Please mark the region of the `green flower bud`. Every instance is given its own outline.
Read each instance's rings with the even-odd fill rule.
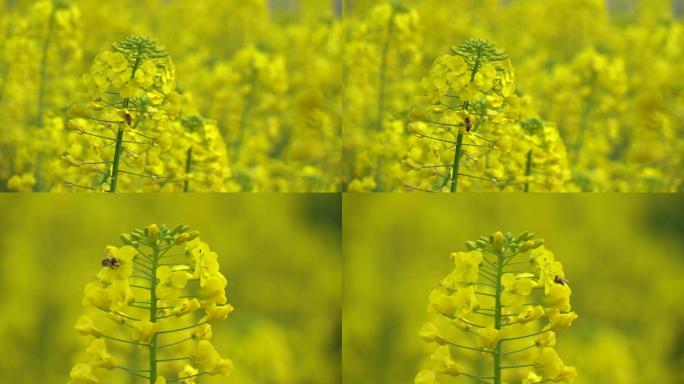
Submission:
[[[504,244],[504,236],[502,232],[498,231],[491,235],[491,241],[493,248],[495,251],[499,251],[503,248]]]

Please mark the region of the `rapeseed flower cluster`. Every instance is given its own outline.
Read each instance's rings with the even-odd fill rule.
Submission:
[[[90,384],[99,382],[99,377],[107,377],[107,371],[120,370],[155,384],[174,382],[193,384],[203,375],[229,375],[233,368],[232,360],[221,357],[210,342],[213,325],[227,317],[233,310],[226,297],[227,280],[219,270],[218,257],[187,225],[179,225],[173,228],[153,224],[121,236],[123,247],[107,246],[100,270],[84,289],[83,305],[93,310],[80,317],[75,325],[77,332],[91,340],[81,361],[74,365],[70,373],[70,384]],[[146,355],[145,364],[141,366],[137,356]]]
[[[97,56],[89,72],[82,76],[83,101],[72,106],[68,123],[67,145],[60,159],[54,161],[52,169],[58,180],[55,190],[71,189],[115,192],[119,188],[130,191],[143,190],[188,191],[192,180],[193,189],[226,190],[230,188],[226,182],[230,175],[222,139],[214,124],[206,124],[202,118],[192,113],[194,109],[188,96],[178,94],[175,78],[175,68],[167,52],[147,37],[132,36],[112,45],[112,51],[105,51]]]
[[[564,273],[562,265],[543,244],[543,240],[527,232],[514,236],[508,233],[497,232],[466,243],[469,251],[451,253],[454,268],[429,295],[428,312],[434,314],[435,320],[424,325],[419,333],[423,340],[437,345],[426,368],[417,373],[415,384],[433,384],[449,382],[446,377],[464,377],[475,382],[500,384],[506,382],[538,383],[547,381],[572,383],[577,375],[575,367],[565,365],[554,348],[556,344],[556,333],[571,326],[577,317],[570,304],[571,289]],[[480,372],[470,371],[474,367],[482,367]]]

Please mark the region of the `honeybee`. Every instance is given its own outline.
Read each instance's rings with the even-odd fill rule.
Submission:
[[[466,132],[470,132],[472,128],[472,126],[471,121],[469,116],[465,117],[465,126]]]
[[[124,115],[124,119],[127,125],[130,126],[132,123],[132,116],[130,114],[126,113]]]
[[[101,265],[104,267],[108,267],[112,269],[116,268],[116,267],[120,266],[118,259],[117,259],[114,257],[107,257],[101,261]]]
[[[569,283],[569,281],[564,278],[560,276],[556,275],[554,278],[554,282],[561,285],[564,285]]]

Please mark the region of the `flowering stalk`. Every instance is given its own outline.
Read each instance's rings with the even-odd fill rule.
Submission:
[[[129,175],[156,180],[170,178],[159,174],[164,171],[164,163],[160,157],[167,155],[159,148],[170,141],[166,136],[170,130],[169,126],[178,117],[180,97],[175,90],[174,68],[167,52],[148,37],[130,36],[112,45],[113,51],[106,51],[97,56],[89,73],[83,76],[83,85],[89,99],[84,103],[74,105],[71,110],[72,118],[68,126],[79,135],[84,135],[93,141],[90,145],[96,149],[96,159],[83,157],[90,154],[83,151],[71,151],[71,146],[63,156],[64,168],[78,168],[83,166],[105,176],[101,184],[93,186],[79,184],[65,180],[67,186],[117,192],[121,174]],[[120,168],[124,164],[147,168],[140,171]],[[83,170],[73,169],[74,176],[83,177]],[[127,145],[136,146],[140,151],[128,150]],[[113,154],[108,147],[114,143]],[[113,139],[110,132],[117,132]]]
[[[409,151],[403,164],[411,170],[431,173],[439,178],[437,189],[458,192],[460,176],[487,181],[496,185],[503,174],[502,165],[498,160],[498,156],[487,156],[494,150],[509,151],[511,139],[510,128],[518,118],[517,97],[514,93],[513,70],[507,56],[491,42],[486,40],[471,39],[452,49],[452,53],[441,56],[436,60],[428,77],[422,78],[421,85],[428,103],[426,107],[414,108],[409,115],[410,124],[409,131],[418,138],[428,140],[429,153],[437,156],[438,164],[425,164],[421,158],[423,150]],[[469,173],[462,172],[464,156],[472,162]],[[443,153],[454,153],[450,160],[443,159]],[[485,173],[481,177],[475,173]],[[445,174],[439,169],[446,169]]]
[[[113,46],[115,50],[125,55],[131,65],[131,73],[129,81],[134,80],[137,72],[144,59],[149,57],[160,58],[169,56],[162,48],[158,47],[148,39],[134,36],[132,36]],[[125,125],[130,125],[131,115],[124,115],[124,123],[119,125],[117,134],[114,158],[113,160],[111,177],[110,192],[116,192],[119,171],[119,167],[122,150]],[[122,105],[124,111],[129,107],[130,101],[130,97],[124,97]]]
[[[552,253],[545,249],[542,240],[527,232],[515,237],[509,233],[497,232],[487,237],[465,243],[469,251],[450,254],[455,264],[453,271],[443,279],[439,287],[430,293],[428,311],[437,315],[436,321],[425,323],[419,334],[427,342],[433,342],[439,345],[430,358],[430,366],[420,371],[415,378],[415,384],[439,384],[445,376],[464,377],[479,383],[501,384],[505,382],[539,383],[549,381],[571,383],[577,375],[576,369],[565,365],[553,348],[556,343],[556,331],[569,327],[578,316],[571,310],[569,299],[571,292],[560,262],[555,261]],[[464,367],[468,359],[484,361],[491,368],[488,373],[468,372]],[[461,355],[458,362],[452,355],[452,350]]]
[[[233,361],[221,358],[209,341],[212,335],[212,323],[225,319],[234,308],[226,301],[226,279],[220,272],[216,253],[210,251],[208,245],[200,240],[197,233],[184,224],[171,229],[153,224],[121,236],[124,247],[106,246],[101,271],[85,286],[83,304],[96,310],[94,316],[82,315],[74,327],[81,335],[94,337],[86,351],[87,359],[75,365],[70,374],[70,384],[93,384],[99,382],[94,370],[102,369],[109,370],[119,369],[153,384],[177,383],[194,384],[197,377],[205,375],[228,375],[233,369]],[[144,368],[135,367],[138,361],[130,361],[125,365],[116,355],[133,357],[142,350],[148,353]],[[204,310],[204,316],[198,319],[197,310]],[[165,379],[170,375],[177,375],[177,379]],[[112,351],[108,350],[107,342],[111,343]]]

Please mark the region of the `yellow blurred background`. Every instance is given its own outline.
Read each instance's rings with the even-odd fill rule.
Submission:
[[[113,196],[25,195],[0,195],[0,341],[0,383],[64,383],[85,338],[78,335],[73,326],[82,311],[83,286],[99,271],[106,244],[121,246],[119,235],[152,223],[174,225],[184,223],[199,231],[201,237],[219,256],[221,271],[228,279],[228,300],[236,309],[229,317],[214,328],[214,344],[221,355],[234,360],[235,370],[228,378],[216,377],[202,378],[198,383],[340,383],[340,331],[341,271],[340,244],[340,197],[336,195],[283,195],[271,194],[249,195],[147,195]]]
[[[453,251],[465,251],[464,242],[501,230],[518,234],[524,231],[534,232],[546,241],[546,247],[563,263],[567,278],[572,284],[571,304],[579,317],[572,327],[558,334],[558,351],[568,365],[578,366],[578,384],[684,383],[684,350],[683,346],[684,310],[681,304],[684,293],[684,214],[684,197],[673,195],[614,194],[588,195],[503,195],[471,194],[458,196],[357,194],[343,196],[343,256],[344,260],[343,331],[343,381],[350,383],[410,383],[434,347],[423,342],[418,335],[421,325],[429,319],[427,312],[428,294],[453,267],[449,254]]]

